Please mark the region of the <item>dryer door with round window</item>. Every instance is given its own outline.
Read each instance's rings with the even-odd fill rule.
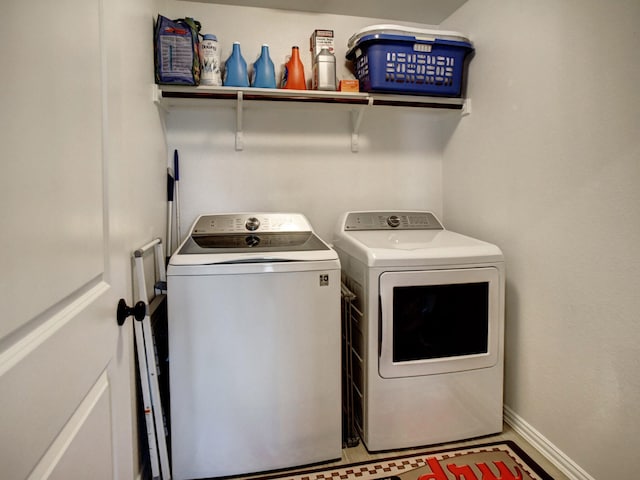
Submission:
[[[440,270],[383,272],[380,276],[380,314],[379,351],[380,355],[379,372],[382,377],[391,378],[438,374],[492,367],[497,362],[500,345],[501,330],[500,271],[494,267]]]

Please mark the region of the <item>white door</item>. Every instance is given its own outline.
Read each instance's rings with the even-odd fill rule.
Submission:
[[[146,94],[152,82],[151,9],[148,2],[89,0],[3,0],[0,4],[0,62],[3,66],[0,93],[0,150],[2,157],[0,173],[0,271],[0,476],[6,480],[30,478],[81,479],[135,478],[138,471],[135,391],[131,319],[120,329],[114,316],[120,296],[132,304],[131,252],[162,231],[161,186],[148,188],[144,197],[126,193],[146,182],[144,177],[133,178],[152,163],[163,173],[162,142],[154,152],[148,130],[161,139],[161,128],[149,96],[142,100],[125,83],[146,86]],[[123,25],[129,28],[126,40],[142,46],[139,60],[124,47],[125,40],[119,32]],[[146,121],[145,132],[135,131],[123,118]],[[133,144],[136,152],[125,152]]]

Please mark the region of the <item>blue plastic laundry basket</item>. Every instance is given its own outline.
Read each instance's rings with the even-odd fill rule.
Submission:
[[[474,53],[473,45],[467,38],[455,32],[443,32],[432,30],[413,29],[397,26],[381,25],[367,28],[351,37],[346,58],[354,62],[356,76],[360,83],[360,90],[364,92],[377,92],[455,97],[463,97],[468,64]]]

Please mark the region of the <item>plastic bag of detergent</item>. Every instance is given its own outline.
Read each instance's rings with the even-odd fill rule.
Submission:
[[[155,79],[158,84],[198,85],[200,81],[200,65],[198,52],[199,40],[200,22],[188,17],[183,19],[171,20],[159,14],[155,27],[154,41],[155,59]]]

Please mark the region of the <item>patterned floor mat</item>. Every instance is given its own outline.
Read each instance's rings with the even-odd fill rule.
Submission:
[[[511,441],[492,443],[447,450],[400,456],[327,469],[316,469],[284,475],[268,475],[262,478],[266,480],[440,480],[554,480],[519,447]]]

